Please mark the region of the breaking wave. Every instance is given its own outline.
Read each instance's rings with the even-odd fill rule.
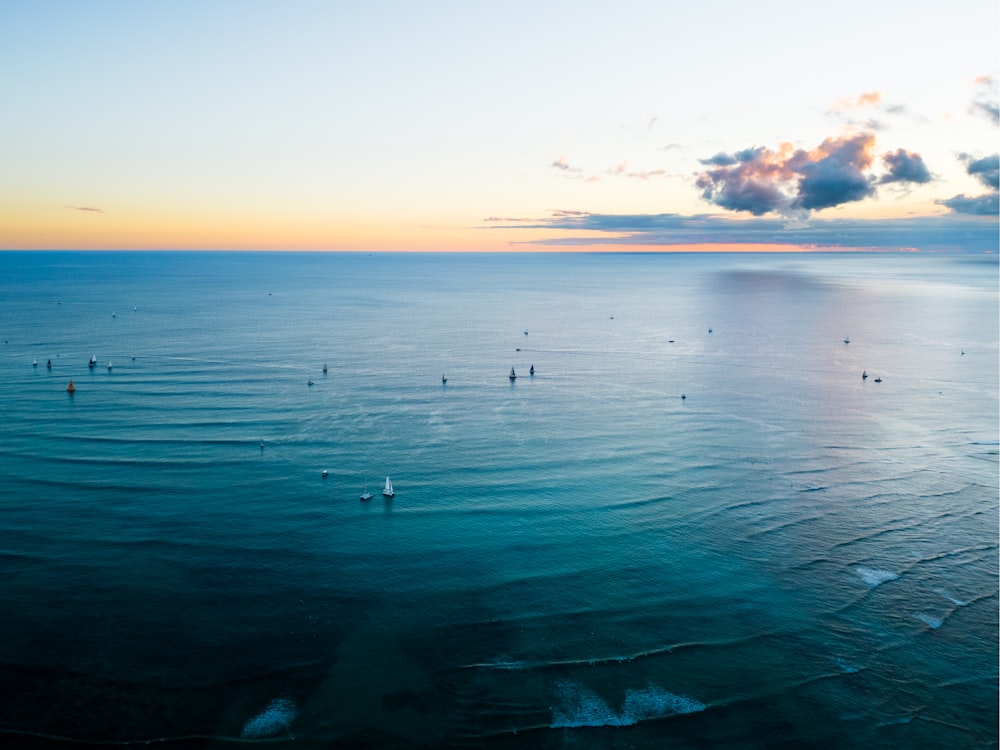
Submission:
[[[707,705],[695,699],[672,693],[652,684],[643,690],[627,689],[622,707],[616,710],[589,688],[571,681],[560,681],[557,685],[557,693],[560,705],[553,707],[552,728],[615,726],[629,726],[644,720],[656,718],[672,714],[684,714],[702,711]]]
[[[291,725],[297,714],[297,708],[294,702],[286,698],[279,698],[271,701],[264,710],[246,722],[240,737],[247,739],[252,739],[272,736],[281,732],[289,732]]]
[[[867,584],[873,588],[878,586],[885,582],[898,579],[899,575],[892,571],[875,569],[864,567],[859,567],[855,569],[856,574]]]

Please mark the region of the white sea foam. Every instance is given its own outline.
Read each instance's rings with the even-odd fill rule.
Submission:
[[[916,618],[923,622],[931,628],[936,629],[940,627],[943,623],[943,619],[931,616],[924,613],[916,613]]]
[[[246,722],[241,735],[242,738],[262,738],[289,731],[292,722],[297,714],[297,708],[294,702],[286,698],[279,698],[271,701],[263,711]]]
[[[947,591],[939,588],[936,592],[952,603],[957,606],[962,607],[966,606],[967,602],[962,600],[955,597]]]
[[[849,663],[838,657],[834,657],[833,662],[843,674],[850,674],[857,673],[860,668]]]
[[[652,684],[642,690],[630,689],[626,691],[624,702],[620,710],[616,710],[590,689],[576,682],[562,681],[556,685],[560,705],[553,708],[552,728],[571,727],[630,726],[644,720],[671,714],[683,714],[701,711],[706,708],[705,704],[693,698],[672,693]]]
[[[856,574],[867,584],[873,588],[878,586],[885,582],[898,579],[899,575],[892,571],[886,570],[875,569],[864,567],[859,567],[855,569]]]

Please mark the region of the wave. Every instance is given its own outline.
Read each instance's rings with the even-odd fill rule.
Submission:
[[[893,571],[869,568],[867,567],[856,567],[855,572],[869,587],[874,588],[886,582],[899,579],[899,575]]]
[[[696,699],[670,692],[657,685],[651,683],[644,689],[627,689],[621,709],[616,710],[589,688],[579,683],[571,681],[559,681],[556,686],[559,705],[553,707],[552,728],[592,727],[611,726],[630,726],[642,721],[671,715],[688,714],[705,710],[707,705]]]
[[[918,613],[914,615],[916,619],[924,623],[932,629],[936,629],[940,628],[945,619],[932,616],[925,613]]]
[[[286,698],[278,698],[271,701],[266,708],[245,723],[240,737],[247,739],[255,739],[273,736],[283,732],[291,734],[290,730],[291,724],[297,716],[298,710],[294,702]]]

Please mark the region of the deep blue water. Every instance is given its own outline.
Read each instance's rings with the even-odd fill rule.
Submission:
[[[0,745],[46,748],[156,743],[166,747],[225,747],[249,740],[276,747],[966,748],[998,746],[998,269],[996,259],[963,256],[789,255],[418,255],[201,253],[0,253]],[[396,487],[391,502],[378,494],[387,473]],[[359,501],[366,480],[375,498]]]

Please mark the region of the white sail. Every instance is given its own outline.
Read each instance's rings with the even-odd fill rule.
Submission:
[[[382,491],[382,494],[387,497],[393,497],[394,493],[393,487],[389,477],[387,475],[384,488]]]

